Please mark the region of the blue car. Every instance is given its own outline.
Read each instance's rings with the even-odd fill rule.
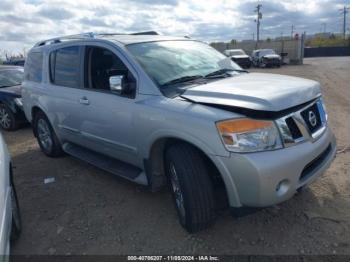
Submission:
[[[22,67],[12,66],[0,66],[0,124],[1,128],[7,131],[12,131],[17,129],[23,124],[27,122],[23,110],[22,106],[21,91],[21,83],[23,79],[24,73]]]

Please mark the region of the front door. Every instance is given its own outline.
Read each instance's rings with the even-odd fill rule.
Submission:
[[[135,126],[133,120],[133,116],[135,109],[135,88],[134,93],[122,94],[120,90],[111,88],[111,76],[115,79],[122,79],[123,84],[127,84],[136,87],[136,79],[128,68],[116,54],[107,48],[86,46],[84,53],[85,58],[84,61],[84,83],[85,87],[82,92],[81,115],[82,121],[79,128],[82,136],[86,142],[85,145],[94,150],[125,161],[130,163],[134,162],[135,155],[137,154],[137,146],[135,142],[134,135]]]

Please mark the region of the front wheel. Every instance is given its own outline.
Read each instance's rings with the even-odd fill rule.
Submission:
[[[213,187],[203,158],[200,152],[192,146],[183,143],[181,144],[173,145],[167,150],[165,160],[166,170],[171,188],[172,195],[181,225],[189,232],[192,233],[206,228],[213,224],[216,216],[215,211]]]

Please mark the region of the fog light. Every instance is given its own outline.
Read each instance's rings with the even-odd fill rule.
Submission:
[[[285,179],[281,181],[277,184],[276,188],[276,192],[278,196],[282,196],[283,195],[289,190],[290,184],[289,180],[287,179]]]

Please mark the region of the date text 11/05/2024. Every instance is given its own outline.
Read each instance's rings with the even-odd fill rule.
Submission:
[[[219,261],[219,259],[217,256],[203,255],[201,256],[129,256],[127,257],[128,261]]]

